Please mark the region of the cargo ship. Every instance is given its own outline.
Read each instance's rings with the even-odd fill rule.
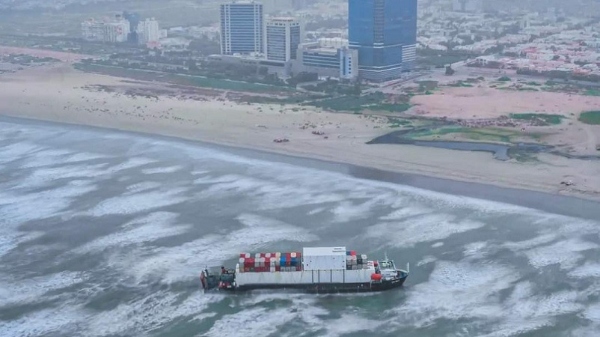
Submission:
[[[201,273],[200,277],[201,285],[204,290],[244,291],[258,289],[296,289],[311,293],[336,293],[381,291],[401,287],[409,275],[409,264],[405,270],[397,269],[395,263],[386,256],[380,260],[368,260],[367,255],[357,253],[344,247],[304,247],[302,252],[248,253],[241,253],[235,268],[225,268],[209,271],[207,267]]]

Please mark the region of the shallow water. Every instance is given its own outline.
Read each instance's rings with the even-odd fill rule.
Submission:
[[[507,204],[435,192],[387,182],[360,179],[338,172],[252,158],[252,151],[243,156],[188,143],[54,125],[0,122],[0,336],[362,336],[373,333],[382,336],[591,336],[600,329],[600,222],[560,215]],[[344,245],[376,259],[386,253],[401,265],[411,262],[411,274],[403,289],[379,294],[321,295],[260,291],[244,295],[202,294],[198,280],[200,268],[234,262],[239,251],[295,251],[305,245]]]

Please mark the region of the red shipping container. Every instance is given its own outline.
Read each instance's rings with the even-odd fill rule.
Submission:
[[[275,271],[280,272],[281,271],[281,267],[279,266],[275,266]]]
[[[248,266],[254,266],[255,262],[255,259],[253,258],[246,258],[244,264]]]
[[[299,264],[296,268],[296,271],[302,271],[302,268]]]
[[[351,256],[356,256],[356,251],[352,250],[351,252]]]

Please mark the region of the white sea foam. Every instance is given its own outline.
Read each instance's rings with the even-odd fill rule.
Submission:
[[[376,329],[377,331],[384,322],[365,318],[354,314],[342,314],[343,316],[337,319],[328,321],[325,326],[327,330],[327,336],[333,337],[336,336],[341,336],[352,333],[364,332],[364,335],[376,334]]]
[[[430,256],[426,256],[418,262],[417,263],[418,268],[420,266],[432,263],[438,260],[433,256],[428,255]]]
[[[211,294],[205,294],[201,292],[194,292],[181,301],[181,295],[161,291],[150,294],[147,298],[141,298],[131,302],[120,304],[114,309],[97,313],[91,317],[87,325],[87,336],[103,336],[126,335],[144,336],[153,330],[157,329],[178,318],[187,318],[191,320],[198,320],[208,314],[203,312],[209,304],[220,301],[224,297]]]
[[[314,235],[309,233],[305,230],[276,220],[249,214],[242,214],[238,218],[243,227],[224,235],[207,235],[199,239],[174,247],[164,248],[157,248],[149,252],[139,252],[146,258],[121,261],[116,259],[117,267],[123,268],[126,272],[131,273],[139,280],[143,279],[150,275],[157,277],[168,283],[180,280],[188,279],[191,271],[198,271],[203,265],[216,266],[221,265],[224,260],[230,259],[240,252],[261,248],[285,240],[300,242],[307,242],[319,239]]]
[[[81,153],[76,153],[71,155],[64,159],[63,163],[74,163],[95,160],[108,158],[108,156],[95,153],[91,153],[79,152]]]
[[[74,179],[91,178],[101,176],[104,172],[105,164],[96,164],[90,165],[82,164],[80,165],[67,165],[56,167],[45,167],[39,168],[34,171],[27,177],[18,184],[17,188],[28,189],[42,187],[59,179]]]
[[[149,164],[158,162],[157,160],[141,157],[133,157],[135,158],[130,158],[124,162],[113,166],[106,169],[105,173],[110,174],[129,169],[140,167]]]
[[[435,241],[445,239],[454,234],[465,232],[483,227],[485,224],[481,222],[466,219],[457,221],[453,220],[451,215],[436,213],[415,217],[405,221],[380,223],[369,228],[364,235],[367,237],[376,239],[387,245],[398,247],[406,247],[422,242]]]
[[[408,205],[391,205],[396,208],[401,207],[400,209],[396,209],[387,215],[379,218],[382,220],[387,220],[385,221],[394,220],[400,220],[405,218],[434,213],[433,209],[421,206],[413,205]]]
[[[503,305],[504,313],[499,324],[492,326],[494,331],[484,336],[489,337],[494,337],[517,336],[521,334],[537,330],[543,327],[553,325],[556,316],[572,313],[579,312],[584,308],[578,301],[578,294],[573,291],[561,291],[546,296],[533,294],[533,285],[530,281],[517,284],[511,295]]]
[[[70,151],[59,149],[54,150],[46,149],[44,150],[38,151],[27,157],[24,164],[20,165],[21,168],[35,168],[54,165],[61,163],[64,163],[64,158],[68,155],[73,153]]]
[[[0,328],[1,336],[38,337],[36,336],[56,335],[60,336],[79,335],[76,332],[78,325],[86,319],[82,308],[69,305],[65,305],[58,308],[45,309],[28,314],[18,319],[3,322]]]
[[[192,226],[188,225],[180,225],[176,224],[177,214],[168,212],[156,212],[135,219],[130,222],[123,225],[125,231],[121,231],[101,237],[73,250],[73,252],[78,254],[104,250],[107,248],[116,247],[122,248],[134,244],[154,241],[161,238],[172,236],[184,233]]]
[[[0,236],[0,258],[7,254],[15,248],[20,244],[40,237],[44,232],[19,232],[10,227],[11,226],[5,225],[4,221],[0,220],[0,228],[2,228],[3,232],[2,236]]]
[[[439,319],[455,320],[460,319],[480,320],[497,319],[504,314],[498,296],[499,291],[510,288],[512,283],[518,279],[519,275],[513,270],[505,266],[490,263],[484,264],[472,264],[460,262],[437,261],[434,269],[427,282],[415,285],[409,293],[409,297],[402,306],[392,309],[388,313],[395,317],[392,323],[395,329],[400,328],[406,325],[418,327],[424,327]]]
[[[567,274],[571,277],[578,278],[596,278],[594,279],[600,278],[600,263],[595,263],[588,262],[583,265],[572,270]]]
[[[474,242],[469,244],[465,245],[463,254],[467,257],[472,258],[481,258],[485,257],[489,254],[488,247],[489,247],[487,242]]]
[[[583,312],[583,316],[587,319],[596,323],[596,324],[600,324],[600,303],[597,302],[587,307],[588,308]]]
[[[240,179],[242,179],[245,177],[238,175],[230,175],[216,176],[212,176],[208,175],[210,176],[205,176],[195,179],[194,184],[213,184],[218,183],[233,182]]]
[[[16,225],[30,220],[43,219],[62,214],[67,210],[75,198],[96,190],[98,186],[86,181],[80,181],[74,180],[61,187],[36,193],[26,194],[21,194],[5,192],[0,192],[0,219],[6,224]]]
[[[295,207],[302,205],[319,205],[331,202],[340,202],[345,200],[349,197],[341,193],[329,192],[324,192],[323,188],[313,188],[300,184],[296,186],[288,186],[273,180],[265,180],[252,177],[236,175],[227,175],[219,177],[206,177],[197,179],[195,183],[211,183],[212,185],[200,193],[200,197],[205,199],[224,198],[242,194],[254,201],[258,208],[262,210],[268,210]]]
[[[233,314],[226,315],[216,321],[214,325],[205,336],[207,337],[252,336],[258,334],[266,336],[276,333],[280,327],[299,316],[287,309],[274,310],[268,311],[264,308],[249,308]]]
[[[324,207],[318,207],[308,212],[307,215],[313,215],[321,213],[325,211],[327,209]]]
[[[195,170],[190,173],[193,175],[202,175],[208,173],[210,173],[210,171],[204,170]]]
[[[9,305],[17,303],[21,304],[31,302],[39,301],[41,297],[49,291],[58,290],[64,288],[83,282],[88,278],[87,274],[79,272],[61,272],[59,273],[22,280],[0,280],[0,308]]]
[[[179,171],[184,168],[182,166],[174,165],[176,166],[163,167],[153,168],[143,169],[141,172],[148,175],[154,174],[167,173],[171,173]]]
[[[502,246],[516,252],[529,249],[547,244],[557,239],[557,235],[553,234],[544,234],[531,239],[521,241],[513,242],[505,242]]]
[[[370,218],[372,214],[371,213],[372,210],[377,203],[380,202],[380,199],[372,199],[362,203],[356,203],[349,201],[342,201],[337,204],[331,211],[334,215],[334,222],[345,222]]]
[[[110,214],[131,214],[138,213],[176,204],[186,201],[186,198],[181,194],[188,190],[184,188],[175,188],[170,190],[160,191],[154,191],[129,195],[125,195],[106,199],[89,211],[88,215],[97,217]]]
[[[583,251],[600,248],[596,243],[588,242],[578,239],[570,239],[568,240],[559,241],[550,245],[534,248],[524,252],[529,260],[530,264],[536,268],[540,268],[558,263],[562,269],[571,269],[577,266],[578,262],[583,259]]]
[[[38,151],[44,150],[44,147],[27,142],[19,142],[0,147],[0,163],[8,163],[13,161],[17,159],[20,159],[27,155],[34,153]]]
[[[144,182],[131,185],[127,187],[128,193],[132,194],[146,191],[151,190],[158,188],[163,185],[160,184],[160,183],[152,181],[146,181],[148,182]]]

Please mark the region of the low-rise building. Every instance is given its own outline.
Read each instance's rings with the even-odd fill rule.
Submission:
[[[355,80],[358,76],[358,51],[353,49],[348,49],[347,43],[338,47],[327,46],[329,40],[321,41],[301,44],[298,48],[297,53],[297,59],[293,61],[292,68],[294,73],[305,72],[316,73],[321,77],[331,77],[350,80]]]

